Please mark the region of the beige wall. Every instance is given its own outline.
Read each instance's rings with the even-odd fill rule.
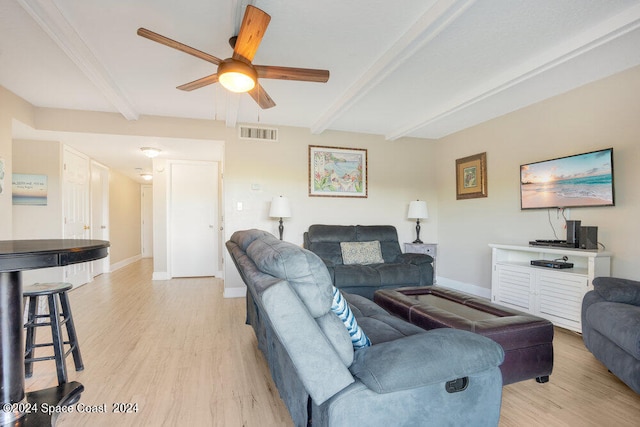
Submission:
[[[0,195],[0,239],[12,239],[12,206],[11,193],[12,157],[12,121],[16,119],[33,126],[35,121],[34,117],[35,109],[28,103],[0,85],[0,159],[4,164],[4,177],[0,177],[3,189]]]
[[[423,240],[436,241],[438,212],[437,207],[434,144],[427,141],[407,138],[391,142],[379,136],[339,132],[325,132],[320,135],[313,135],[305,128],[280,127],[279,141],[274,143],[239,140],[235,129],[227,129],[222,122],[154,117],[143,117],[135,122],[130,122],[115,114],[43,109],[37,109],[37,128],[63,131],[190,138],[224,141],[223,181],[225,229],[221,239],[225,242],[235,230],[257,227],[277,234],[277,221],[267,217],[271,198],[280,195],[289,196],[294,214],[285,224],[285,239],[302,244],[302,234],[312,223],[345,224],[391,224],[397,226],[401,243],[415,239],[415,222],[405,219],[409,200],[419,199],[429,202],[430,218],[423,223],[421,234]],[[368,149],[369,195],[367,199],[308,197],[308,145],[364,148]],[[168,270],[167,247],[167,170],[162,160],[155,159],[154,167],[154,277],[162,279]],[[230,295],[243,291],[244,287],[224,249],[225,260],[225,287]],[[237,202],[244,204],[241,212],[237,210]],[[111,234],[112,243],[117,237]]]
[[[439,249],[438,273],[446,278],[441,284],[474,285],[489,290],[491,285],[491,252],[487,245],[491,243],[525,244],[534,239],[554,239],[547,210],[520,210],[519,187],[519,168],[521,164],[610,147],[614,148],[616,207],[576,208],[568,210],[569,219],[582,220],[583,225],[598,225],[598,239],[613,253],[611,274],[640,280],[640,272],[637,268],[640,250],[637,240],[640,235],[640,199],[637,184],[640,177],[640,66],[630,70],[447,137],[437,142],[439,221],[438,225]],[[455,159],[487,151],[488,175],[488,197],[483,199],[455,200]],[[560,239],[567,237],[563,224],[554,209],[549,214]]]
[[[236,229],[261,228],[278,235],[278,221],[267,216],[272,197],[281,195],[289,197],[292,207],[292,217],[284,220],[284,239],[301,245],[304,231],[312,224],[389,224],[397,226],[400,242],[409,242],[415,240],[415,221],[406,220],[408,205],[411,200],[419,199],[428,201],[430,218],[422,223],[421,235],[422,241],[436,241],[438,216],[436,186],[435,144],[420,140],[408,138],[390,142],[379,136],[329,131],[319,135],[313,135],[306,129],[281,127],[278,143],[255,142],[239,140],[228,141],[225,147],[225,174],[226,234],[227,240]],[[309,145],[358,148],[367,148],[369,189],[367,198],[308,197],[308,149]],[[227,257],[225,276],[225,289],[228,295],[234,292],[231,288],[243,286],[231,260]],[[242,212],[237,210],[238,201],[243,204]]]
[[[48,194],[46,206],[12,206],[13,217],[12,234],[11,239],[34,239],[61,238],[63,234],[62,203],[62,173],[61,169],[62,149],[62,144],[56,141],[44,141],[14,140],[12,151],[12,165],[14,173],[22,173],[47,175],[47,184]],[[22,273],[23,283],[29,283],[60,281],[64,281],[64,269],[59,267],[45,269],[29,270]],[[6,184],[11,185],[11,178],[9,177]],[[9,194],[12,188],[8,187]]]
[[[401,242],[414,240],[415,224],[405,218],[408,201],[417,198],[428,201],[430,218],[424,222],[421,234],[422,240],[439,243],[438,268],[441,283],[484,295],[489,293],[491,272],[489,243],[527,243],[530,239],[553,238],[546,211],[521,211],[519,205],[519,164],[613,146],[615,153],[616,206],[607,208],[573,208],[567,216],[599,227],[599,238],[614,255],[612,265],[614,275],[640,279],[635,265],[640,256],[635,240],[640,233],[637,217],[640,209],[635,183],[640,181],[639,156],[640,120],[640,67],[619,74],[434,142],[409,138],[391,142],[379,136],[327,131],[320,135],[311,135],[307,129],[280,127],[279,143],[240,141],[234,131],[215,121],[154,117],[144,117],[132,123],[115,114],[37,108],[30,118],[24,102],[0,89],[0,97],[10,100],[18,114],[25,116],[28,123],[40,129],[113,134],[192,138],[224,141],[224,241],[236,230],[255,227],[277,233],[277,221],[267,217],[272,196],[287,195],[292,201],[293,216],[285,221],[285,239],[301,245],[303,232],[313,223],[346,224],[391,224],[397,226]],[[369,198],[349,199],[308,197],[308,149],[310,145],[368,148],[369,170]],[[487,151],[489,191],[488,199],[455,200],[455,159]],[[10,133],[7,115],[14,112],[0,104],[0,157],[10,158],[11,149],[4,141]],[[229,296],[241,291],[243,286],[227,256],[225,288]],[[154,192],[154,221],[166,216],[166,188],[160,185]],[[139,243],[139,213],[134,224],[124,223],[116,228],[127,231],[126,236],[113,235],[116,227],[112,225],[112,243],[134,236]],[[166,223],[154,231],[154,257],[163,258],[156,244],[166,245]],[[128,256],[129,244],[123,244],[121,255],[112,247],[112,263]],[[553,211],[550,215],[560,238],[565,234],[561,221]],[[153,265],[156,271],[166,268],[166,255],[162,265]],[[6,203],[7,197],[2,193],[0,203]],[[243,210],[237,211],[237,202],[242,202]],[[113,204],[112,215],[118,215]]]
[[[12,160],[14,173],[47,175],[47,206],[12,206],[13,214],[13,239],[32,239],[61,238],[63,233],[62,206],[62,187],[61,154],[62,146],[59,142],[49,141],[14,140]]]
[[[141,193],[140,184],[116,171],[111,170],[109,176],[109,216],[110,234],[109,238],[111,243],[110,252],[110,261],[112,265],[141,255]]]

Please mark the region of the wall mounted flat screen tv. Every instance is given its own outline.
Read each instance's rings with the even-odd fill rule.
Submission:
[[[521,208],[525,209],[614,206],[614,185],[613,148],[521,165],[520,168]]]

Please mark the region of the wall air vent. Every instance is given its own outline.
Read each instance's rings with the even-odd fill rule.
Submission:
[[[245,140],[265,141],[276,142],[278,141],[278,128],[271,128],[254,126],[244,125],[239,125],[239,138]]]

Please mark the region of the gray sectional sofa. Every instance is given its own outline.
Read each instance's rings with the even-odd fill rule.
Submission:
[[[627,279],[608,277],[598,277],[593,280],[594,290],[590,291],[584,296],[582,306],[582,332],[583,340],[587,349],[613,373],[637,393],[640,393],[640,282]]]
[[[259,347],[265,356],[274,382],[296,426],[459,426],[463,425],[494,426],[498,424],[501,403],[502,381],[499,366],[505,357],[502,348],[492,340],[470,332],[452,329],[423,330],[389,314],[371,301],[361,296],[342,293],[362,330],[372,342],[370,346],[355,351],[348,329],[335,312],[332,281],[325,265],[314,253],[287,242],[281,241],[265,231],[247,230],[233,233],[226,246],[247,287],[247,323],[253,327]]]
[[[346,292],[361,295],[372,300],[375,290],[382,289],[396,288],[402,286],[427,286],[433,284],[433,258],[427,254],[402,253],[398,240],[397,230],[393,226],[383,225],[366,226],[358,225],[325,225],[318,224],[310,226],[303,236],[305,248],[317,254],[325,263],[335,286]],[[364,242],[379,242],[383,262],[377,262],[369,264],[348,264],[344,262],[341,243],[362,243]]]

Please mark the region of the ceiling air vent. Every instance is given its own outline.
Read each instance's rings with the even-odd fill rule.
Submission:
[[[276,128],[258,127],[254,126],[241,125],[239,128],[239,139],[250,140],[278,142],[278,129]]]

